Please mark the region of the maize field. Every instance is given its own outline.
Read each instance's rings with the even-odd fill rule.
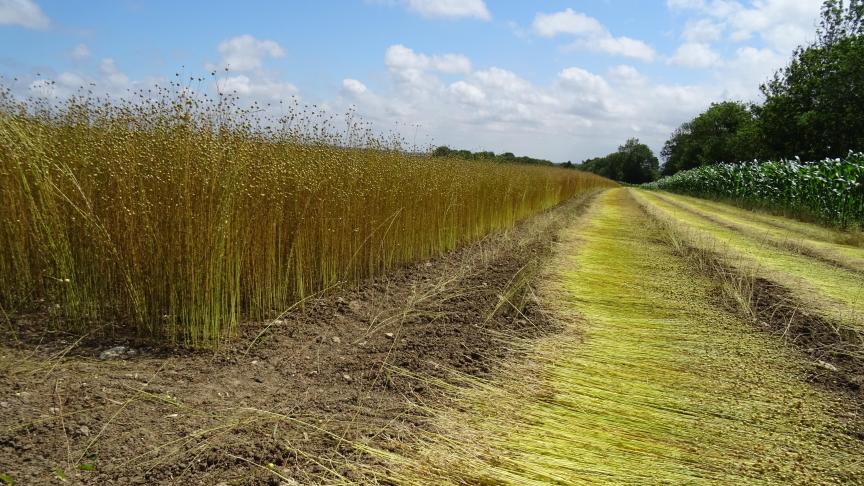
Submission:
[[[845,159],[826,159],[821,161],[804,163],[798,160],[785,160],[760,163],[722,164],[701,167],[681,172],[646,185],[646,187],[695,196],[729,201],[773,209],[843,227],[859,227],[864,225],[864,154],[851,154]]]

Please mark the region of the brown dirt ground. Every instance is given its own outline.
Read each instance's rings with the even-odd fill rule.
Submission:
[[[367,444],[384,449],[403,448],[417,428],[428,427],[431,406],[448,400],[447,384],[462,374],[484,376],[494,370],[496,363],[516,352],[510,342],[556,331],[556,323],[532,298],[531,281],[551,254],[558,230],[590,204],[590,195],[533,218],[512,229],[440,258],[395,271],[382,277],[314,299],[272,323],[250,323],[242,326],[238,339],[216,352],[141,347],[127,342],[96,340],[46,330],[43,316],[12,316],[1,328],[0,358],[0,471],[19,484],[68,484],[109,485],[144,484],[299,484],[345,482],[373,482],[376,468],[386,467],[378,459],[360,451],[354,444]],[[99,360],[99,352],[117,345],[131,345],[137,353],[124,359]]]

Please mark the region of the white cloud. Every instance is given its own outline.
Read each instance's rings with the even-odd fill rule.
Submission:
[[[475,72],[473,78],[483,85],[493,89],[512,93],[527,92],[532,89],[531,83],[511,71],[495,67]]]
[[[610,87],[603,77],[599,76],[581,68],[571,67],[563,70],[559,73],[558,78],[561,84],[569,89],[573,89],[599,96],[610,94]]]
[[[449,87],[449,91],[461,102],[468,104],[478,105],[486,101],[486,95],[484,91],[478,87],[463,81],[458,81],[453,83]]]
[[[609,69],[607,77],[611,80],[620,83],[630,85],[639,85],[645,83],[646,79],[637,69],[632,66],[626,65],[618,65]]]
[[[422,122],[424,130],[436,143],[477,150],[511,151],[559,160],[577,160],[610,152],[629,136],[637,136],[657,150],[676,126],[706,108],[710,102],[724,98],[724,87],[655,84],[631,65],[613,66],[602,75],[579,66],[572,66],[562,70],[545,84],[536,84],[510,70],[493,66],[445,74],[458,77],[445,83],[440,65],[432,60],[443,56],[419,53],[399,44],[398,49],[389,48],[385,60],[392,84],[375,95],[349,96],[342,99],[343,106],[356,105],[359,113],[380,127],[413,126]],[[343,80],[343,93],[351,93]]]
[[[375,77],[374,90],[366,86],[367,80],[347,72],[335,82],[333,97],[314,101],[336,113],[355,104],[358,114],[383,131],[422,124],[421,131],[440,143],[462,148],[515,152],[558,160],[578,160],[610,152],[629,136],[637,136],[657,151],[675,127],[704,110],[712,102],[727,99],[757,100],[759,84],[788,60],[784,38],[803,38],[817,16],[802,21],[793,5],[788,11],[776,8],[789,0],[670,0],[666,3],[677,11],[680,40],[676,51],[664,53],[663,60],[669,64],[704,70],[688,74],[688,82],[660,81],[665,65],[641,72],[631,65],[609,62],[596,67],[574,62],[545,79],[487,64],[457,52],[418,51],[399,43],[389,46],[378,61],[385,77]],[[246,100],[280,100],[299,94],[297,87],[267,68],[270,60],[286,55],[279,43],[246,35],[224,40],[218,47],[222,65],[230,64],[233,72],[222,75],[215,85],[222,92],[235,92]],[[660,57],[651,46],[637,39],[614,35],[599,20],[571,9],[535,15],[528,35],[558,40],[564,49],[578,49],[649,61]],[[110,58],[101,60],[98,72],[63,72],[54,84],[30,77],[20,83],[19,92],[58,98],[65,92],[94,81],[118,94],[141,81],[131,81]],[[409,0],[385,0],[407,6]],[[775,18],[782,29],[764,19]]]
[[[726,96],[735,99],[756,99],[759,86],[767,80],[776,70],[787,62],[787,56],[779,53],[769,48],[756,48],[748,46],[737,49],[734,56],[725,61],[724,65],[716,73],[716,78],[724,83]]]
[[[719,67],[722,63],[722,58],[708,44],[700,43],[685,43],[680,46],[672,57],[668,60],[668,64],[697,69],[714,68]]]
[[[249,71],[262,68],[264,58],[279,58],[284,57],[285,51],[277,42],[270,40],[260,40],[250,35],[246,34],[222,41],[218,46],[218,51],[222,57],[222,67],[226,67],[235,72]]]
[[[91,52],[88,46],[82,43],[83,44],[79,44],[70,50],[69,53],[70,57],[76,60],[81,60],[89,58],[91,56]]]
[[[563,11],[550,14],[540,13],[536,15],[532,25],[534,32],[538,35],[545,37],[553,37],[561,34],[584,35],[603,35],[608,33],[607,29],[597,20],[591,17],[568,8]]]
[[[44,30],[50,26],[50,20],[33,0],[0,0],[0,25],[16,25],[32,29]]]
[[[566,50],[583,50],[625,57],[629,57],[647,62],[653,61],[656,56],[656,51],[651,47],[642,41],[625,37],[613,37],[610,36],[593,39],[585,39],[574,42],[565,47]]]
[[[112,86],[116,88],[127,86],[129,83],[129,79],[127,75],[120,71],[113,59],[109,58],[103,58],[100,63],[100,72],[105,80]]]
[[[719,40],[723,33],[724,29],[723,25],[709,19],[689,20],[685,25],[682,33],[682,37],[685,41],[692,42],[713,42]]]
[[[667,6],[671,9],[695,9],[704,7],[705,3],[704,0],[667,0]]]
[[[425,17],[430,18],[474,18],[482,20],[491,20],[491,15],[484,1],[485,0],[406,0],[406,4],[409,9],[416,12]]]
[[[224,40],[218,44],[217,49],[221,56],[220,65],[206,64],[207,69],[227,68],[229,73],[215,82],[212,89],[222,94],[235,94],[245,101],[262,101],[266,102],[279,101],[298,96],[300,90],[293,84],[282,80],[265,68],[265,61],[269,59],[277,59],[285,56],[285,49],[276,41],[259,39],[249,34],[245,34]]]
[[[76,73],[70,72],[62,72],[58,78],[58,82],[63,85],[69,88],[76,89],[85,86],[87,83],[86,79],[82,76]]]
[[[56,83],[43,79],[39,79],[31,82],[29,88],[32,94],[39,97],[52,99],[58,97],[58,91],[56,87]]]
[[[758,37],[770,47],[783,53],[789,53],[800,44],[805,44],[812,40],[823,0],[750,0],[744,3],[736,0],[667,0],[667,6],[672,9],[683,11],[694,11],[714,19],[714,24],[709,34],[713,35],[717,28],[728,31],[728,39],[735,42],[743,42]],[[687,41],[711,41],[716,39],[697,36],[699,29],[685,27],[684,36]]]
[[[256,80],[241,74],[220,79],[217,85],[217,89],[222,93],[235,93],[242,96],[255,99],[257,98],[275,101],[283,100],[297,94],[298,90],[293,84],[267,79],[262,79]]]
[[[368,91],[366,85],[355,79],[347,78],[342,80],[342,86],[343,90],[353,95],[362,95]]]
[[[471,71],[471,62],[466,56],[457,54],[447,54],[430,56],[423,54],[419,54],[401,44],[397,44],[389,47],[385,54],[385,63],[389,68],[399,70],[413,70],[424,71],[428,70],[451,74],[466,74]]]
[[[568,8],[563,11],[550,14],[540,13],[536,15],[532,25],[533,31],[538,35],[544,37],[554,37],[560,35],[576,36],[577,40],[567,46],[567,50],[585,50],[619,56],[629,57],[649,62],[657,56],[655,50],[643,41],[626,37],[614,37],[603,24],[594,18]]]

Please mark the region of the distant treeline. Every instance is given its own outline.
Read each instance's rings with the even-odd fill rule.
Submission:
[[[640,143],[638,139],[632,138],[614,152],[606,156],[589,159],[574,167],[578,169],[595,173],[610,179],[631,184],[639,184],[653,181],[657,179],[659,170],[659,161],[652,151],[647,145]]]
[[[554,166],[591,172],[616,181],[637,184],[656,180],[659,172],[659,161],[647,145],[640,143],[638,139],[630,139],[615,152],[606,156],[587,160],[580,164],[575,164],[570,161],[563,163],[555,163],[545,159],[541,159],[524,156],[517,156],[510,152],[506,152],[499,154],[489,151],[474,152],[467,150],[457,150],[444,146],[440,146],[431,151],[431,155],[435,157],[452,157],[467,160],[480,160],[531,165]]]
[[[799,157],[804,160],[845,157],[852,151],[864,151],[864,0],[826,0],[823,5],[820,24],[813,44],[797,48],[788,66],[778,71],[773,78],[759,87],[766,100],[761,104],[749,104],[732,101],[712,104],[708,110],[676,129],[660,153],[665,162],[661,171],[664,176],[700,166],[747,161]]]
[[[489,151],[474,152],[467,150],[460,150],[452,149],[446,146],[439,146],[431,152],[434,157],[453,157],[465,160],[484,160],[498,162],[523,164],[552,166],[556,164],[548,160],[535,158],[524,156],[517,156],[510,152],[506,152],[499,154]],[[571,168],[574,165],[570,164]]]

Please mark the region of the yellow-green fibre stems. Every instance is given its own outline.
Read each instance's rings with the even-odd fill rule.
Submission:
[[[658,197],[729,228],[760,239],[779,248],[792,250],[855,271],[864,272],[864,247],[859,246],[859,232],[848,232],[801,223],[767,215],[760,215],[736,207],[694,198],[666,193],[662,194],[654,193]]]
[[[633,200],[628,189],[614,189],[603,193],[588,214],[588,222],[564,237],[566,257],[562,258],[544,294],[556,301],[562,314],[577,317],[562,334],[537,342],[522,369],[509,370],[495,383],[467,393],[460,411],[443,413],[440,426],[452,425],[451,433],[427,439],[419,456],[389,479],[404,484],[723,484],[851,484],[864,479],[864,443],[852,436],[838,418],[847,410],[840,399],[807,383],[809,364],[805,358],[714,304],[715,283],[691,269],[664,244],[662,235]]]
[[[814,312],[845,328],[859,333],[864,330],[864,275],[813,258],[791,250],[780,249],[755,237],[735,230],[675,205],[655,194],[645,191],[638,191],[635,196],[646,204],[647,208],[658,217],[668,221],[686,236],[689,244],[699,248],[715,252],[729,265],[751,275],[768,280],[789,290],[794,298],[809,312]]]
[[[860,230],[841,230],[816,224],[809,223],[794,219],[758,211],[752,211],[732,205],[710,200],[675,194],[674,197],[733,216],[742,217],[749,222],[758,223],[763,226],[770,226],[783,230],[791,237],[799,237],[820,241],[831,242],[851,246],[864,247],[864,233]],[[670,193],[663,193],[667,195],[673,195]]]

